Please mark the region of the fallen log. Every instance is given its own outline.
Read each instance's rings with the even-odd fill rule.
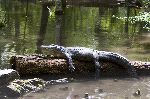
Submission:
[[[136,70],[137,74],[142,75],[150,75],[150,62],[134,61],[129,62],[133,65]]]
[[[70,74],[70,73],[66,59],[59,59],[55,57],[46,56],[40,55],[15,55],[17,56],[12,56],[10,60],[10,64],[12,65],[12,69],[14,69],[18,71],[20,75],[31,75],[44,74],[46,73],[51,74],[62,75],[66,74]],[[111,63],[107,61],[101,61],[100,63],[102,64],[101,71],[102,76],[119,76],[128,75],[124,67],[119,66],[113,63]],[[96,72],[95,71],[95,67],[94,62],[90,61],[84,61],[74,60],[74,64],[76,68],[75,70],[75,74],[92,73]],[[133,64],[135,68],[140,75],[141,72],[141,75],[143,70],[145,74],[145,69],[146,71],[150,71],[150,63],[148,62],[144,62],[132,61],[131,64]]]

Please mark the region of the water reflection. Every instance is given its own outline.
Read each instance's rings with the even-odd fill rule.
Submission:
[[[60,36],[64,33],[63,32],[64,27],[63,27],[65,24],[65,20],[64,15],[56,15],[56,28],[55,39],[55,43],[59,45],[63,45],[61,44],[62,38],[62,36]]]
[[[40,46],[42,44],[49,44],[53,43],[66,46],[79,46],[90,47],[94,49],[105,50],[110,51],[117,52],[127,57],[131,60],[135,60],[150,61],[149,52],[150,39],[149,34],[148,28],[142,28],[149,25],[148,21],[139,21],[131,22],[130,17],[139,16],[142,11],[146,13],[147,9],[140,9],[125,7],[104,7],[100,6],[92,7],[81,7],[83,6],[77,7],[67,6],[64,9],[64,15],[55,15],[54,10],[52,10],[56,8],[47,4],[41,3],[35,0],[29,0],[28,3],[23,0],[19,1],[5,0],[0,0],[0,11],[3,11],[3,17],[0,17],[0,20],[4,19],[5,24],[4,28],[0,29],[0,47],[1,57],[0,64],[4,64],[2,57],[7,54],[4,53],[7,48],[10,53],[18,54],[22,54],[41,53]],[[8,59],[13,54],[8,54]],[[28,12],[27,9],[27,3],[28,5]],[[147,15],[147,20],[149,17]],[[50,8],[51,10],[47,9]]]
[[[40,47],[43,43],[46,32],[47,25],[48,21],[49,12],[47,8],[48,7],[50,6],[46,4],[43,4],[42,6],[42,10],[41,19],[40,28],[37,39],[37,51],[35,52],[40,53],[41,53],[41,48]]]

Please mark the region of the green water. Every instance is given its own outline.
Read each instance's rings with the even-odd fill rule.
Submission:
[[[64,15],[55,15],[54,11],[56,7],[50,6],[48,11],[47,6],[44,11],[42,5],[39,1],[33,0],[28,3],[15,0],[0,0],[0,22],[5,24],[0,29],[0,60],[1,68],[10,68],[8,60],[12,55],[21,54],[26,54],[41,53],[41,50],[39,48],[41,44],[57,44],[65,46],[80,46],[89,47],[94,49],[110,51],[117,52],[131,60],[150,61],[150,21],[149,23],[150,18],[150,14],[148,9],[142,9],[122,7],[101,7],[103,6],[97,7],[77,7],[67,6],[64,10]],[[142,12],[148,14],[144,20],[139,20],[134,16],[140,16]],[[47,15],[45,14],[42,17],[42,13],[48,13]]]

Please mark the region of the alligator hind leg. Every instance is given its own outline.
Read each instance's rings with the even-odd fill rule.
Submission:
[[[129,63],[130,68],[129,66],[127,69],[127,71],[131,77],[139,79],[139,78],[135,69],[134,66]]]

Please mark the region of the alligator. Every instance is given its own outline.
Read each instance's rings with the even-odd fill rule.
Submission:
[[[127,68],[127,71],[131,77],[137,78],[138,77],[136,72],[133,66],[129,61],[129,60],[119,54],[111,52],[104,51],[100,51],[89,48],[83,47],[66,47],[53,44],[49,45],[41,45],[41,48],[50,49],[54,51],[56,55],[57,53],[58,55],[58,56],[66,58],[68,62],[69,68],[70,71],[73,72],[75,71],[75,67],[73,61],[73,59],[84,61],[93,61],[95,64],[96,77],[99,77],[100,73],[101,63],[101,61],[109,61],[114,63],[120,66],[123,66],[126,70]]]

